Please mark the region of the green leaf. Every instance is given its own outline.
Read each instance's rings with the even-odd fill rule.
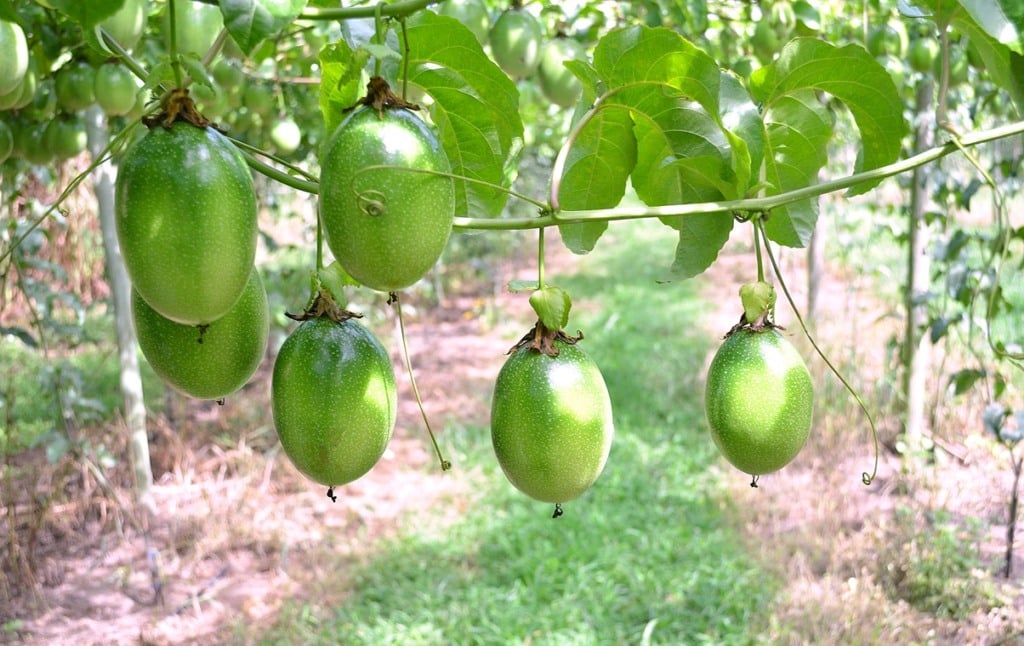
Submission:
[[[960,395],[971,389],[976,382],[986,376],[985,371],[976,369],[963,369],[950,376],[950,382],[954,388],[954,395]]]
[[[620,105],[629,109],[637,126],[638,160],[631,179],[639,195],[649,206],[725,197],[738,198],[747,187],[751,174],[751,158],[746,142],[722,122],[722,72],[713,58],[672,30],[635,26],[614,31],[603,37],[594,51],[594,67],[608,92],[604,97],[605,105]],[[727,80],[728,103],[735,104],[741,85]]]
[[[315,271],[314,282],[318,281],[319,285],[327,289],[337,304],[344,306],[346,302],[345,286],[358,286],[361,284],[349,275],[336,260],[331,262],[328,266]]]
[[[744,165],[733,167],[737,177],[737,186],[741,189],[739,197],[745,196],[745,191],[760,179],[752,170],[761,168],[765,152],[765,137],[761,114],[740,79],[731,71],[721,72],[719,102],[722,123],[729,124],[729,128],[725,131],[735,146],[735,138],[744,143],[748,154],[743,160]]]
[[[544,326],[551,330],[561,330],[567,325],[569,313],[571,309],[571,300],[567,292],[558,287],[550,286],[534,291],[528,300]]]
[[[811,90],[800,90],[778,98],[764,113],[764,126],[767,137],[765,161],[765,179],[770,186],[769,195],[816,184],[819,171],[827,162],[827,145],[833,134],[832,116]],[[808,199],[774,209],[765,221],[766,236],[780,244],[793,247],[806,246],[814,229],[818,214],[818,199]]]
[[[370,56],[381,61],[389,59],[401,60],[401,55],[399,52],[384,44],[376,43],[365,43],[359,47],[366,50]]]
[[[844,103],[853,116],[861,136],[862,148],[854,171],[868,170],[896,161],[907,126],[903,116],[903,102],[889,74],[863,47],[853,44],[841,48],[814,38],[797,38],[787,44],[773,63],[754,72],[751,78],[751,88],[755,98],[769,111],[786,97],[796,94],[806,96],[806,90],[826,92]],[[865,183],[850,189],[850,196],[863,193],[878,185],[879,181]],[[776,120],[781,128],[787,125],[785,121]]]
[[[251,54],[263,40],[278,35],[299,15],[306,5],[306,0],[220,0],[220,5],[226,29],[244,53]]]
[[[968,44],[981,58],[984,64],[985,71],[993,82],[1009,94],[1019,115],[1024,115],[1024,57],[996,40],[969,17],[959,13],[953,19],[950,24],[954,29],[968,38]]]
[[[519,113],[519,94],[514,82],[487,56],[471,31],[456,19],[424,11],[416,13],[407,22],[408,82],[421,88],[431,96],[430,115],[452,167],[453,174],[508,188],[510,181],[506,169],[522,146],[523,128]],[[501,214],[508,197],[507,192],[474,182],[455,180],[456,213],[479,217],[492,217]],[[399,79],[404,63],[387,61],[390,78]]]
[[[752,87],[755,97],[764,103],[765,147],[765,181],[769,184],[768,194],[772,195],[815,184],[819,171],[827,161],[827,145],[833,134],[831,115],[818,98],[817,91],[828,92],[845,103],[853,115],[861,134],[864,149],[859,157],[856,170],[865,170],[890,163],[898,157],[906,125],[902,117],[902,102],[889,74],[862,48],[854,45],[839,48],[816,39],[796,39],[787,45],[776,62],[752,75]],[[767,236],[779,244],[796,247],[806,246],[814,229],[818,212],[818,201],[810,199],[773,210],[765,223]],[[850,189],[852,194],[866,191],[878,182]]]
[[[632,175],[632,182],[639,198],[650,206],[719,200],[727,193],[733,193],[728,141],[711,116],[697,103],[680,96],[674,96],[661,92],[651,92],[649,87],[631,88],[616,97],[628,103],[633,112],[634,132],[637,142],[637,162]]]
[[[632,131],[633,122],[627,110],[616,107],[608,107],[598,110],[582,129],[569,152],[559,187],[559,204],[563,210],[576,210],[612,208],[618,205],[624,195],[629,177],[637,158],[636,140]],[[585,254],[593,249],[597,241],[607,228],[607,222],[589,222],[572,224],[560,224],[559,228],[563,243],[574,253]]]
[[[753,323],[774,311],[777,298],[776,291],[772,285],[763,281],[759,281],[752,283],[747,283],[741,286],[739,293],[744,312],[746,322]]]
[[[179,56],[181,63],[189,77],[196,83],[214,89],[214,83],[202,62],[197,56],[190,54]]]
[[[86,29],[90,29],[101,21],[117,12],[124,5],[124,0],[49,0],[53,7],[66,15]]]
[[[716,260],[720,251],[728,240],[735,220],[729,214],[699,214],[675,218],[664,218],[663,221],[679,231],[679,239],[673,264],[670,271],[673,279],[684,280],[701,274]]]
[[[349,45],[343,39],[323,47],[319,55],[321,70],[321,79],[319,97],[320,108],[325,122],[325,133],[333,133],[346,116],[345,110],[352,107],[360,96],[362,64]]]
[[[995,40],[1019,54],[1024,54],[1024,4],[1019,0],[958,0],[965,10],[970,14],[976,24]]]
[[[535,280],[531,280],[515,279],[508,282],[508,289],[510,293],[517,293],[527,291],[534,291],[538,289],[538,282]]]
[[[17,13],[11,0],[0,0],[0,20],[4,20],[10,22],[20,24],[21,20],[20,16]],[[118,0],[118,2],[122,2],[125,0]]]

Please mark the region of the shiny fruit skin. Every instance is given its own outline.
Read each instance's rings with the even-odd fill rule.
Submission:
[[[116,228],[125,264],[135,288],[151,307],[167,318],[186,325],[209,323],[226,314],[244,289],[254,262],[257,240],[257,204],[252,179],[246,163],[234,146],[216,130],[177,122],[168,130],[156,125],[128,149],[121,162],[116,184]]]
[[[705,397],[705,409],[713,440],[727,460],[737,468],[751,475],[761,475],[781,469],[797,455],[807,439],[811,427],[813,410],[813,386],[807,367],[797,350],[776,330],[755,331],[740,329],[731,334],[720,346],[708,370]]]
[[[176,42],[178,53],[204,57],[224,26],[222,10],[215,4],[186,0],[181,0],[175,3],[175,14]],[[170,52],[170,12],[166,10],[162,23],[166,47]]]
[[[276,151],[281,154],[285,155],[289,155],[297,150],[301,144],[302,138],[302,133],[297,123],[289,117],[284,117],[279,119],[272,125],[269,135]]]
[[[272,382],[272,407],[274,423],[285,452],[299,471],[316,482],[332,487],[352,482],[368,472],[381,458],[393,431],[397,416],[396,382],[389,356],[376,338],[364,327],[352,319],[339,323],[325,317],[304,321],[285,341],[275,361]]]
[[[553,103],[565,108],[572,107],[579,98],[582,92],[582,83],[569,69],[564,66],[564,62],[573,60],[584,59],[585,55],[583,47],[575,40],[568,38],[556,38],[545,44],[540,56],[538,75],[543,94]]]
[[[120,9],[111,16],[100,22],[100,26],[116,41],[127,50],[133,49],[139,42],[145,30],[148,11],[147,0],[125,0]]]
[[[362,108],[346,119],[331,137],[321,162],[320,212],[330,250],[345,270],[363,285],[381,291],[396,291],[412,285],[431,269],[443,251],[451,232],[454,215],[454,189],[450,177],[406,171],[399,168],[366,169],[371,166],[384,165],[447,173],[451,171],[449,161],[436,136],[420,118],[405,109],[386,110],[381,118],[373,108]]]
[[[74,116],[65,116],[51,121],[46,125],[43,144],[47,147],[51,156],[58,161],[62,161],[76,157],[85,150],[87,143],[87,135],[84,123],[81,118]]]
[[[116,63],[105,63],[97,69],[94,80],[94,86],[96,101],[108,116],[119,116],[128,114],[135,105],[140,85],[133,74],[123,65]]]
[[[542,34],[542,28],[539,21],[531,14],[524,10],[510,9],[500,15],[491,28],[489,39],[494,60],[512,78],[523,78],[532,76],[537,69],[539,59]]]
[[[203,328],[176,323],[162,316],[154,310],[133,290],[132,315],[140,346],[154,372],[178,391],[198,399],[221,399],[237,391],[249,381],[265,355],[269,332],[269,313],[267,296],[258,271],[254,268],[238,301],[225,315]]]
[[[21,83],[28,69],[29,52],[24,32],[19,24],[0,20],[0,95],[5,95],[15,90]]]
[[[457,19],[471,31],[481,45],[486,44],[489,34],[490,20],[487,6],[483,0],[446,0],[436,7],[439,14]]]
[[[83,61],[68,63],[55,74],[55,88],[58,104],[66,113],[75,113],[86,109],[95,102],[95,90],[94,86],[95,72],[94,67]]]
[[[525,347],[515,350],[506,361],[497,378],[492,401],[491,426],[493,447],[502,470],[513,485],[528,496],[542,502],[563,503],[578,497],[596,481],[606,463],[614,433],[611,403],[605,383],[596,363],[579,347],[556,340],[559,354],[553,357]]]
[[[934,63],[940,52],[938,43],[934,39],[926,38],[920,38],[911,42],[908,52],[908,61],[911,68],[915,71],[921,73],[930,73]]]

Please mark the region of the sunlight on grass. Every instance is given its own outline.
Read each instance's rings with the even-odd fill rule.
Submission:
[[[543,643],[548,644],[641,643],[645,634],[652,643],[732,643],[753,641],[746,631],[776,586],[743,550],[729,518],[729,503],[710,466],[718,457],[706,433],[701,404],[703,361],[711,341],[699,327],[702,305],[688,284],[658,285],[668,266],[652,263],[638,268],[631,259],[651,256],[647,249],[658,244],[669,257],[674,243],[668,230],[651,224],[619,231],[581,264],[576,276],[551,278],[580,301],[569,326],[587,333],[581,344],[601,366],[614,404],[617,433],[605,473],[584,496],[565,505],[565,516],[552,521],[550,506],[527,499],[504,480],[494,460],[487,429],[469,429],[460,436],[470,462],[465,472],[482,474],[480,499],[454,525],[444,526],[426,520],[407,523],[407,531],[357,570],[347,602],[321,614],[298,605],[285,609],[274,628],[262,637],[271,644],[301,640],[369,644],[394,643],[437,644]]]

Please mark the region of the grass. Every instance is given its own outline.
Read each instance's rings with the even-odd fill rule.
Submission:
[[[504,479],[493,458],[487,429],[466,429],[454,451],[471,457],[463,473],[479,474],[474,500],[454,523],[439,523],[426,516],[408,522],[400,536],[382,545],[340,585],[350,586],[342,606],[329,609],[313,602],[287,607],[269,633],[261,634],[265,643],[436,644],[750,643],[756,640],[747,632],[777,585],[742,548],[714,464],[718,458],[704,428],[699,377],[711,339],[701,329],[701,304],[690,285],[657,285],[668,263],[635,262],[650,257],[650,246],[663,244],[668,255],[673,246],[663,227],[637,225],[601,244],[573,276],[553,279],[581,302],[570,323],[588,334],[581,344],[602,368],[615,406],[616,437],[607,468],[595,486],[580,499],[565,505],[565,517],[551,521],[551,509],[516,492]]]

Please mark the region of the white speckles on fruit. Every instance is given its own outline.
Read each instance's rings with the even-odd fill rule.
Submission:
[[[116,189],[116,226],[125,264],[134,286],[145,301],[166,318],[187,325],[206,324],[223,316],[235,303],[247,282],[254,262],[257,240],[257,205],[251,176],[243,157],[225,137],[211,128],[200,128],[179,121],[169,130],[157,126],[149,131],[127,151],[119,167]]]
[[[236,303],[224,316],[203,328],[180,324],[165,318],[153,309],[134,290],[132,313],[141,349],[155,372],[174,388],[187,395],[200,399],[221,399],[241,388],[252,377],[264,356],[269,336],[269,312],[267,298],[259,273],[253,269],[246,287]]]
[[[592,485],[604,468],[614,432],[610,399],[598,367],[581,349],[573,345],[557,342],[560,353],[556,358],[525,348],[518,349],[508,358],[497,379],[492,404],[491,424],[493,445],[500,465],[511,483],[529,496],[544,502],[563,503],[578,497]]]
[[[337,260],[351,276],[366,286],[383,291],[396,291],[415,283],[437,262],[450,236],[454,214],[454,190],[452,180],[444,176],[416,171],[450,172],[450,164],[435,135],[419,117],[404,109],[385,110],[382,117],[375,109],[363,107],[356,111],[341,124],[329,142],[322,160],[320,210],[328,245]]]
[[[353,319],[338,323],[324,317],[304,321],[285,341],[275,362],[272,384],[272,405],[274,422],[284,450],[299,471],[316,482],[329,486],[339,486],[359,478],[372,468],[383,455],[395,425],[397,412],[395,378],[388,354],[373,335]]]
[[[708,371],[705,399],[705,410],[713,439],[725,458],[740,470],[754,476],[776,471],[786,465],[799,453],[810,431],[813,409],[813,387],[809,373],[799,353],[781,334],[771,329],[759,332],[740,328],[728,337],[718,350]]]

